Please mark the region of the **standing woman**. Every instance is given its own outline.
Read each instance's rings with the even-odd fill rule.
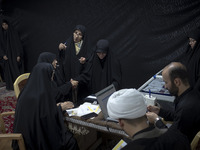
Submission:
[[[189,74],[190,85],[194,88],[197,89],[199,89],[200,85],[200,52],[200,29],[198,28],[195,29],[189,32],[187,36],[188,36],[189,42],[189,46],[185,54],[185,56],[183,62],[187,69]]]
[[[12,25],[7,19],[0,19],[1,28],[0,31],[0,37],[1,35],[0,42],[1,45],[0,50],[0,60],[3,61],[4,67],[4,76],[6,84],[6,89],[9,90],[13,90],[13,84],[18,76],[24,73],[23,54],[23,49],[22,44],[20,40],[20,38],[17,32]]]
[[[74,28],[72,36],[69,37],[65,43],[60,43],[59,45],[59,49],[58,62],[60,66],[59,68],[65,79],[65,81],[70,81],[71,79],[75,79],[81,74],[85,67],[86,63],[88,59],[91,54],[91,50],[88,38],[86,32],[86,30],[85,26],[81,25],[76,25],[76,27]],[[80,82],[77,91],[79,92],[77,93],[78,97],[78,100],[82,100],[83,97],[88,96],[84,93],[87,93],[87,89],[85,89],[85,85],[84,85],[81,83]]]
[[[54,96],[54,91],[52,87],[52,83],[54,74],[54,70],[51,64],[47,63],[38,63],[33,69],[32,73],[31,73],[27,83],[24,88],[19,97],[16,107],[14,125],[14,133],[22,133],[25,143],[26,149],[29,150],[74,150],[78,149],[76,141],[73,137],[73,134],[69,132],[64,124],[63,116],[62,111],[73,107],[73,104],[71,102],[59,104],[57,106]],[[16,140],[13,143],[13,149],[16,150],[18,146]]]
[[[83,82],[87,83],[88,81],[89,85],[90,93],[88,94],[94,94],[99,91],[113,83],[117,91],[118,90],[121,88],[121,67],[119,62],[115,55],[111,51],[109,47],[109,43],[108,40],[102,39],[97,42],[97,43],[94,51],[88,62],[86,69],[85,69],[83,74],[77,79],[79,82]]]
[[[78,76],[80,74],[84,67],[84,65],[86,61],[90,55],[90,48],[88,38],[86,34],[86,30],[85,26],[81,25],[77,25],[74,29],[73,31],[73,35],[67,39],[67,40],[64,44],[62,43],[59,44],[59,65],[62,65],[65,78],[66,81],[68,81],[72,78],[74,78]]]

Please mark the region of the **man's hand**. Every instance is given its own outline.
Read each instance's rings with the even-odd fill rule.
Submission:
[[[84,64],[86,61],[85,57],[81,57],[79,60],[81,64]]]
[[[150,106],[147,107],[147,110],[150,112],[155,112],[153,113],[159,114],[160,110],[161,109],[157,106],[148,105]]]
[[[61,107],[63,111],[69,109],[70,109],[74,107],[74,104],[72,102],[68,101],[60,103],[57,103],[57,106],[61,105]]]
[[[4,60],[8,60],[8,58],[5,54],[3,57]]]
[[[157,117],[158,119],[158,115],[156,113],[152,112],[148,112],[146,113],[147,119],[148,119],[150,123],[154,124],[156,120]]]
[[[59,45],[59,50],[66,50],[67,46],[65,44],[61,43]]]
[[[72,85],[73,88],[77,88],[78,84],[78,81],[71,79],[70,81]]]

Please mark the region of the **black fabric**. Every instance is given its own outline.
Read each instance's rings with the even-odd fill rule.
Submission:
[[[84,65],[80,63],[79,59],[82,57],[85,57],[86,59],[87,60],[90,55],[91,47],[90,49],[88,38],[86,32],[86,28],[82,25],[77,25],[73,31],[73,33],[76,29],[78,29],[82,32],[83,38],[82,37],[83,42],[79,53],[76,56],[75,44],[73,38],[73,34],[72,32],[72,36],[65,42],[64,42],[67,47],[66,50],[59,50],[59,55],[60,61],[59,59],[60,65],[61,63],[63,68],[65,79],[66,81],[70,81],[70,79],[72,79],[78,76],[82,71],[84,67]]]
[[[64,77],[66,82],[70,81],[72,79],[76,80],[77,77],[81,74],[85,67],[85,64],[81,64],[79,60],[82,56],[83,57],[86,59],[86,62],[91,54],[91,51],[90,42],[87,35],[86,27],[82,25],[76,25],[73,31],[71,36],[64,42],[67,47],[66,50],[59,50],[59,56],[58,54],[60,68],[59,66],[59,68],[62,73]],[[76,30],[80,30],[82,34],[83,37],[82,38],[83,42],[80,49],[79,53],[76,56],[75,43],[73,37],[73,32]],[[78,101],[82,101],[81,100],[88,95],[88,90],[86,87],[88,86],[86,86],[81,83],[79,83],[77,90],[78,94],[78,98],[77,96]],[[73,99],[71,94],[70,99]]]
[[[69,132],[64,124],[64,122],[61,107],[56,105],[56,100],[55,102],[54,95],[52,85],[51,77],[53,72],[53,68],[51,64],[47,63],[38,63],[33,69],[28,80],[28,81],[20,95],[16,107],[14,125],[14,133],[22,133],[25,143],[27,150],[44,150],[48,149],[51,150],[78,149],[76,141],[73,138],[73,134]],[[14,149],[17,149],[17,143],[13,142]]]
[[[4,11],[3,14],[13,18],[13,23],[21,35],[25,52],[25,62],[26,72],[30,72],[35,64],[40,53],[47,50],[50,52],[57,53],[58,46],[60,42],[68,38],[71,34],[72,30],[77,24],[81,24],[87,27],[87,34],[90,38],[90,43],[93,48],[99,39],[108,39],[110,43],[110,47],[114,50],[121,63],[122,73],[122,87],[125,88],[131,87],[138,88],[170,62],[181,58],[186,50],[188,41],[186,33],[187,32],[199,26],[200,26],[200,0],[161,0],[163,1],[155,0],[122,0],[100,0],[59,0],[59,2],[56,0],[28,0],[30,1],[20,0],[16,1],[12,0],[1,0],[1,7]]]
[[[59,102],[63,102],[69,100],[69,94],[71,91],[72,86],[70,82],[65,82],[65,81],[61,74],[60,75],[60,71],[58,67],[56,67],[54,76],[54,80],[55,84],[53,84],[55,88],[55,92],[53,93],[58,93],[54,95],[56,95],[56,100],[57,104]],[[38,63],[40,63],[44,62],[52,64],[53,61],[56,60],[56,55],[50,52],[44,52],[40,54],[38,58]]]
[[[189,150],[191,149],[188,140],[183,134],[176,130],[168,129],[166,132],[162,133],[157,129],[157,131],[152,134],[152,131],[156,129],[152,128],[149,127],[149,128],[143,130],[139,132],[138,132],[136,136],[140,136],[140,138],[135,139],[135,135],[133,138],[133,141],[129,143],[128,144],[128,145],[121,149],[124,150],[131,150],[135,149],[140,150],[180,150],[178,149],[185,150]]]
[[[200,92],[200,86],[199,82],[200,76],[200,29],[196,28],[188,33],[188,38],[192,38],[196,40],[196,43],[193,49],[189,46],[188,47],[187,51],[185,52],[185,56],[184,56],[182,61],[185,65],[188,71],[189,75],[189,77],[190,85],[196,89],[199,89]]]
[[[0,60],[2,64],[3,62],[4,77],[6,84],[6,89],[11,90],[13,90],[13,84],[18,76],[23,73],[24,73],[24,68],[23,51],[22,42],[21,44],[20,38],[17,32],[8,19],[9,18],[0,18],[0,26],[1,24],[0,33]],[[8,24],[8,29],[6,30],[5,31],[2,27],[2,23],[5,22]],[[20,57],[20,61],[18,63],[17,59],[18,55]],[[7,56],[8,60],[3,59],[4,56]]]
[[[174,102],[175,104],[175,110],[171,110],[171,111],[163,109],[163,108],[160,109],[159,116],[163,117],[166,121],[173,121],[173,123],[171,127],[169,128],[174,128],[179,130],[188,137],[189,141],[191,142],[196,134],[200,129],[200,116],[197,114],[200,114],[200,108],[199,110],[200,102],[200,97],[199,92],[195,91],[197,90],[192,90],[192,88],[190,88],[183,93],[183,94],[176,98]]]
[[[87,81],[89,86],[90,92],[90,94],[94,94],[99,91],[113,83],[117,91],[118,89],[119,91],[121,84],[121,68],[120,63],[118,60],[109,48],[108,40],[103,39],[98,41],[94,51],[93,54],[88,61],[86,69],[85,68],[84,72],[78,80],[83,81],[87,83]],[[105,50],[106,48],[106,56],[102,59],[99,58],[96,51],[100,49],[100,48],[104,47]],[[103,46],[107,45],[106,46],[106,47]],[[88,78],[88,82],[87,80]]]

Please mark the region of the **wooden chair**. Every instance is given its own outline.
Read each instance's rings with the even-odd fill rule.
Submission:
[[[200,150],[200,131],[199,131],[194,138],[191,143],[191,150]]]
[[[19,76],[18,77],[15,81],[13,85],[14,87],[14,91],[17,99],[21,90],[22,90],[26,83],[29,77],[30,73],[25,73],[23,74],[22,74]]]
[[[0,136],[0,149],[5,150],[3,149],[7,150],[11,150],[12,149],[11,144],[12,144],[12,140],[17,140],[19,147],[20,150],[26,150],[22,134],[18,133],[7,133],[6,134],[5,123],[3,119],[4,116],[13,115],[15,114],[15,111],[11,111],[9,112],[4,112],[0,114],[0,133],[1,131]]]

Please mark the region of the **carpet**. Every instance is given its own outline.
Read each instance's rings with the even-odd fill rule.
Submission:
[[[17,101],[16,97],[15,96],[14,91],[10,90],[12,91],[5,90],[7,89],[5,87],[1,87],[0,90],[0,113],[10,111],[16,110],[15,109]],[[6,126],[6,133],[11,133],[13,132],[13,128],[14,116],[6,116],[2,119],[4,119]]]

